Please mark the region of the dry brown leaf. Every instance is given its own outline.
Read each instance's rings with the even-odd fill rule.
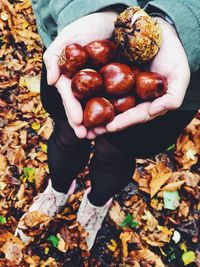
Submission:
[[[121,208],[118,202],[115,202],[115,203],[109,211],[109,215],[111,219],[114,223],[118,225],[122,223],[124,221],[125,217],[125,213]]]
[[[1,234],[0,235],[0,246],[2,246],[4,244],[8,241],[17,245],[21,248],[19,249],[23,249],[24,248],[24,244],[23,243],[19,238],[15,236],[11,233],[10,232],[6,232]]]
[[[46,172],[45,167],[46,166],[42,165],[40,167],[36,169],[35,178],[35,183],[37,193],[38,191],[41,187],[43,184],[45,180]]]
[[[173,232],[170,228],[169,230],[166,226],[163,226],[157,225],[156,230],[155,228],[154,232],[150,233],[147,235],[145,231],[142,231],[141,234],[141,239],[146,241],[149,245],[157,247],[161,247],[165,245],[165,243],[169,243]]]
[[[144,227],[145,227],[145,229],[151,232],[152,232],[156,229],[158,225],[158,221],[156,219],[151,213],[151,212],[146,210],[145,213],[146,214],[142,216],[142,219],[146,221],[146,223]]]
[[[123,257],[126,258],[127,258],[128,254],[128,241],[132,240],[131,239],[131,235],[130,232],[123,232],[120,234],[120,238],[122,243],[122,249]]]
[[[186,135],[181,135],[177,142],[176,146],[177,146],[176,152],[175,154],[175,158],[179,163],[182,169],[190,169],[191,167],[192,166],[197,163],[198,159],[198,150],[192,140],[190,140],[190,136],[185,134]]]
[[[5,131],[9,132],[8,133],[8,134],[12,134],[10,133],[15,132],[19,130],[28,125],[29,124],[25,121],[16,121],[11,123],[5,127]]]
[[[10,242],[6,242],[3,246],[2,248],[1,246],[1,251],[5,254],[5,258],[10,261],[16,264],[17,265],[19,265],[21,263],[23,256],[20,246],[18,244]]]
[[[41,267],[58,267],[58,263],[57,265],[56,261],[53,257],[49,257],[46,261],[41,261],[40,266]]]
[[[33,211],[28,213],[27,213],[25,217],[24,218],[24,224],[28,227],[32,228],[37,226],[41,224],[48,224],[49,222],[52,218],[51,218],[47,215],[39,211]]]
[[[6,171],[7,165],[7,161],[6,157],[0,154],[0,175],[4,174]]]
[[[192,187],[196,187],[200,182],[200,175],[196,173],[193,173],[189,171],[184,171],[182,172],[181,173],[181,179],[183,179],[185,181],[186,185]]]
[[[20,186],[20,188],[18,192],[17,191],[17,196],[18,200],[22,200],[24,197],[25,191],[26,187],[25,189],[25,185],[23,182]]]
[[[182,200],[179,207],[178,216],[181,217],[187,218],[190,210],[190,202],[188,201]]]
[[[48,117],[45,122],[43,126],[42,126],[38,132],[38,135],[40,135],[45,139],[47,140],[47,138],[48,140],[53,130],[53,126],[52,119],[49,117]]]
[[[28,102],[23,104],[19,107],[22,112],[24,113],[28,113],[33,112],[34,104],[35,103],[31,100]]]
[[[168,180],[171,176],[172,175],[172,171],[168,168],[162,163],[158,163],[152,170],[151,168],[151,173],[152,177],[150,183],[150,192],[151,198],[153,197]]]
[[[186,182],[184,181],[177,181],[179,182],[169,183],[163,187],[162,188],[161,190],[164,191],[172,191],[172,192],[176,191],[181,188],[181,186]]]
[[[150,266],[159,267],[165,267],[165,266],[159,257],[154,253],[147,249],[141,249],[143,250],[133,251],[130,254],[130,255],[132,259],[140,263],[141,261],[142,263],[149,264]]]

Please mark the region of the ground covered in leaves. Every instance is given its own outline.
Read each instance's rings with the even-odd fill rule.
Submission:
[[[159,267],[200,266],[200,167],[198,163],[200,150],[200,117],[197,113],[197,116],[181,135],[176,143],[154,158],[146,160],[137,159],[137,168],[132,181],[119,195],[115,196],[114,201],[101,229],[98,234],[95,245],[90,253],[87,249],[85,238],[86,234],[82,228],[76,221],[76,215],[84,190],[90,183],[89,174],[87,168],[77,178],[78,183],[75,193],[71,196],[62,212],[52,219],[38,212],[28,213],[23,221],[27,232],[32,238],[29,243],[23,244],[19,238],[14,236],[15,229],[20,218],[27,210],[34,196],[43,191],[49,177],[47,162],[47,148],[46,141],[51,133],[53,126],[52,120],[43,109],[40,101],[39,90],[41,67],[42,44],[37,33],[35,21],[29,1],[23,0],[1,0],[0,5],[0,121],[0,237],[0,266],[64,266],[79,267],[83,266],[122,267]]]

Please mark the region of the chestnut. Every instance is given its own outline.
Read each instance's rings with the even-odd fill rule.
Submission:
[[[96,94],[102,89],[103,85],[103,81],[100,75],[94,70],[87,69],[79,71],[74,77],[73,76],[71,87],[74,94],[76,98],[80,99],[78,100],[86,99]]]
[[[111,96],[119,96],[124,95],[131,91],[134,87],[135,83],[135,78],[134,74],[129,66],[125,64],[115,62],[106,65],[100,70],[100,74],[102,77],[104,82],[105,92]]]
[[[114,116],[114,110],[112,104],[106,99],[102,97],[96,97],[92,98],[88,101],[84,110],[83,119],[83,124],[88,128],[100,126],[104,125],[109,122],[113,120]]]
[[[85,46],[86,51],[88,52],[89,58],[93,66],[99,68],[113,61],[116,55],[116,46],[112,41],[108,40],[99,40],[91,42]]]
[[[140,99],[145,100],[152,100],[156,98],[160,97],[166,93],[167,89],[167,81],[165,77],[158,73],[154,72],[141,72],[138,76],[136,82],[136,94]]]
[[[116,99],[114,99],[110,100],[110,101],[114,108],[115,114],[117,114],[125,112],[127,110],[136,106],[136,100],[134,96],[126,96]]]
[[[86,50],[85,49],[85,48],[78,44],[73,44],[66,46],[64,50],[62,52],[60,56],[58,61],[58,65],[60,69],[61,73],[70,78],[71,78],[85,65],[88,60],[88,55]]]

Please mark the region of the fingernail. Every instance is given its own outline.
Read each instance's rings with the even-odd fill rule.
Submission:
[[[157,114],[165,111],[165,108],[162,106],[158,106],[151,109],[151,114]]]
[[[167,110],[164,110],[160,112],[159,115],[162,116],[166,114],[167,112]]]

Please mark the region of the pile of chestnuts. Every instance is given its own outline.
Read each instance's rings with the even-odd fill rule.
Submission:
[[[73,44],[66,46],[61,55],[58,62],[61,73],[72,79],[72,84],[71,84],[74,95],[81,103],[84,111],[83,120],[83,124],[88,128],[90,128],[105,125],[114,119],[114,116],[136,106],[139,103],[145,101],[150,101],[165,94],[167,87],[167,82],[165,77],[157,73],[142,71],[139,68],[132,65],[123,63],[123,59],[119,58],[115,43],[110,40],[98,40],[90,43],[85,46],[84,47],[78,44]]]

